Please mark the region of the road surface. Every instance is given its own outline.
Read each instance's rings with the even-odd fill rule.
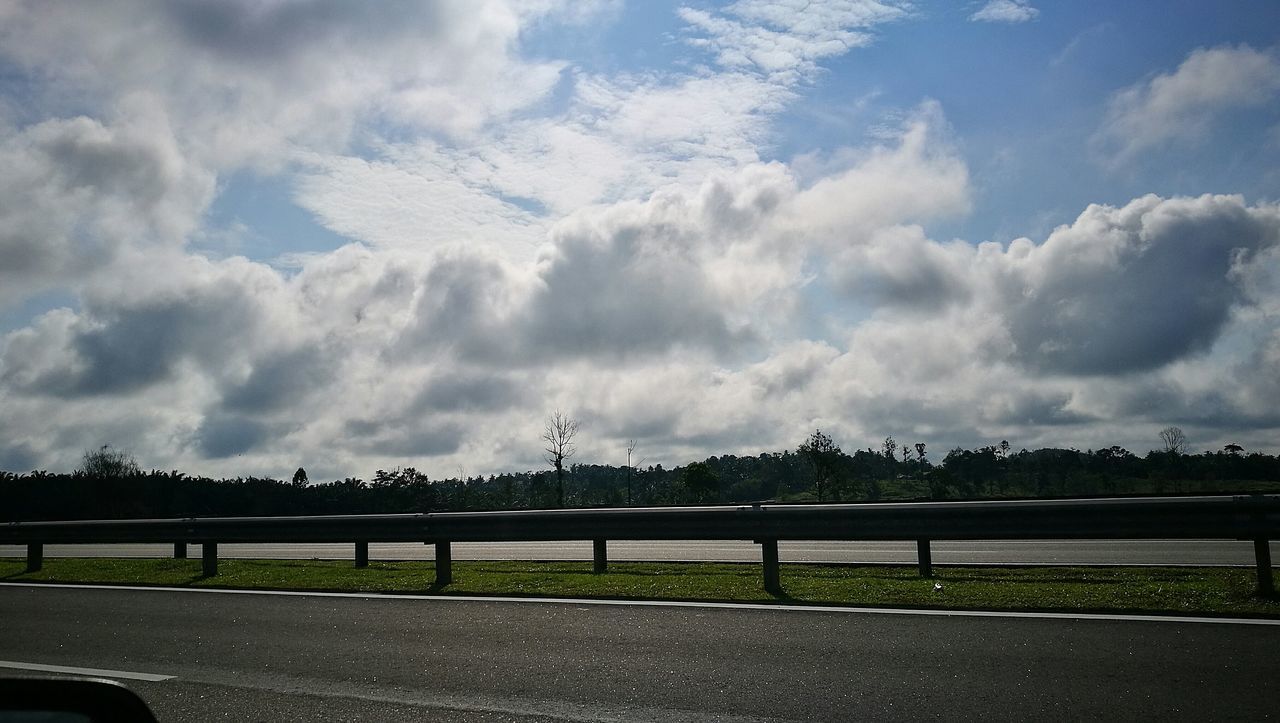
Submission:
[[[173,677],[161,681],[123,680],[146,699],[162,720],[698,721],[986,719],[990,720],[1258,720],[1277,714],[1273,696],[1280,626],[1196,622],[1021,618],[611,604],[346,597],[0,585],[0,661],[8,675],[28,675],[14,665],[70,666]]]
[[[940,541],[932,543],[933,563],[1030,564],[1252,565],[1255,560],[1251,541],[1193,540],[1085,541]],[[610,541],[609,558],[615,561],[760,561],[759,547],[746,541]],[[914,542],[839,542],[785,541],[778,543],[781,560],[795,562],[874,563],[915,563],[916,551]],[[591,560],[592,552],[590,541],[493,543],[453,543],[452,553],[454,560]],[[224,558],[325,559],[353,559],[353,545],[337,544],[220,544],[218,552]],[[163,557],[173,554],[171,545],[46,545],[45,556],[132,557]],[[397,560],[432,559],[435,547],[418,543],[374,544],[370,545],[370,559]],[[0,545],[0,556],[25,556],[25,547]],[[1273,559],[1280,559],[1280,542],[1272,542]]]

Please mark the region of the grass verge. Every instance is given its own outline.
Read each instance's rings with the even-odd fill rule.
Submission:
[[[607,575],[592,575],[590,562],[453,562],[454,583],[436,589],[432,562],[371,562],[368,568],[356,569],[350,561],[220,559],[217,577],[201,577],[199,560],[94,558],[47,558],[40,572],[26,573],[23,558],[0,558],[0,582],[65,582],[170,586],[460,595],[506,595],[784,603],[1015,610],[1242,615],[1280,617],[1280,601],[1264,599],[1254,594],[1255,579],[1250,568],[1122,567],[935,567],[934,579],[919,579],[914,567],[801,564],[783,564],[781,570],[785,595],[770,595],[762,590],[760,565],[745,563],[611,563]]]

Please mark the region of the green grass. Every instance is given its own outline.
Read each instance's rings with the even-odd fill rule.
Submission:
[[[356,569],[350,561],[252,560],[221,560],[217,577],[202,578],[199,560],[46,558],[43,571],[25,574],[25,559],[0,557],[0,582],[69,582],[202,587],[473,595],[506,595],[757,602],[1007,610],[1156,612],[1160,613],[1280,616],[1280,602],[1255,596],[1252,568],[1091,567],[935,567],[935,579],[919,579],[914,567],[799,564],[781,565],[784,595],[772,596],[762,590],[760,565],[743,563],[611,563],[608,574],[592,575],[590,562],[454,562],[454,583],[436,589],[432,562],[373,562],[365,569]]]

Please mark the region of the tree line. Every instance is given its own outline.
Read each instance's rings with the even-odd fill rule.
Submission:
[[[563,416],[547,441],[550,470],[433,479],[413,467],[377,470],[368,480],[356,477],[311,484],[301,467],[289,480],[255,477],[216,479],[170,471],[143,471],[129,455],[108,447],[88,452],[78,471],[62,474],[39,471],[24,473],[0,472],[0,520],[347,514],[606,506],[781,502],[843,502],[896,500],[1009,498],[1144,494],[1280,492],[1280,458],[1230,445],[1220,450],[1188,455],[1178,447],[1139,455],[1117,446],[1094,450],[1048,448],[1013,451],[1007,441],[972,449],[954,448],[933,463],[924,443],[900,444],[890,436],[879,447],[845,452],[827,435],[818,429],[794,449],[748,456],[722,455],[676,467],[631,465],[636,443],[628,442],[626,465],[569,464],[576,425]]]

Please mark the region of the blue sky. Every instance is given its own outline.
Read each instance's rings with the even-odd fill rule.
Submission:
[[[406,464],[440,474],[538,468],[542,420],[558,408],[582,420],[581,460],[614,463],[632,438],[648,459],[674,465],[711,455],[789,448],[818,426],[847,448],[874,446],[887,434],[942,450],[1009,439],[1015,447],[1124,445],[1143,453],[1166,425],[1182,425],[1196,450],[1233,442],[1274,451],[1280,424],[1280,273],[1280,7],[1274,3],[1048,2],[569,2],[565,0],[351,4],[324,0],[260,3],[7,3],[0,15],[0,243],[0,469],[72,468],[84,450],[109,443],[132,451],[143,465],[217,474],[286,474],[303,463],[317,480]]]

